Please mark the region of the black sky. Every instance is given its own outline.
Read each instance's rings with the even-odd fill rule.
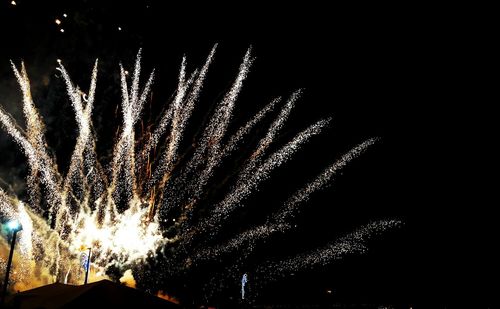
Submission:
[[[264,200],[272,200],[275,190],[283,192],[309,179],[344,151],[367,138],[378,136],[381,142],[351,165],[332,187],[314,196],[309,203],[311,210],[302,217],[305,234],[295,245],[304,246],[323,242],[362,223],[381,218],[399,218],[406,222],[402,228],[374,242],[369,253],[274,284],[262,294],[264,298],[299,301],[313,297],[327,300],[332,297],[349,302],[435,303],[492,302],[496,285],[489,284],[495,273],[491,248],[495,245],[493,213],[477,170],[482,168],[475,155],[483,150],[491,123],[481,121],[473,107],[479,99],[466,81],[472,72],[468,51],[469,29],[456,23],[436,22],[433,13],[420,14],[407,8],[381,7],[347,7],[308,4],[304,5],[220,7],[203,8],[189,2],[180,8],[167,5],[160,1],[101,2],[97,1],[17,1],[16,7],[3,0],[0,5],[0,104],[15,115],[19,115],[19,99],[8,61],[24,59],[34,85],[35,101],[48,118],[48,139],[63,159],[72,146],[73,123],[69,104],[57,95],[64,87],[54,79],[56,59],[61,59],[78,82],[86,86],[93,59],[100,58],[103,84],[101,106],[96,106],[96,129],[103,134],[102,141],[112,140],[106,134],[118,121],[110,121],[120,96],[116,89],[119,60],[130,67],[138,49],[142,47],[146,71],[154,67],[158,71],[156,104],[161,105],[173,91],[181,56],[186,54],[190,70],[201,64],[215,42],[220,44],[212,75],[207,78],[207,98],[214,100],[229,84],[246,49],[251,45],[257,58],[238,105],[241,113],[236,123],[274,96],[288,94],[298,88],[305,88],[305,94],[291,118],[286,134],[290,134],[317,119],[333,115],[333,124],[326,134],[316,139],[261,192]],[[0,138],[0,174],[5,181],[15,181],[22,159],[2,132]],[[325,294],[326,289],[334,289],[333,297]],[[55,25],[56,17],[62,20],[62,26]]]

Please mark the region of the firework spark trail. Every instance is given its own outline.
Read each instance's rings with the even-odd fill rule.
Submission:
[[[253,174],[256,172],[259,165],[266,151],[282,128],[295,104],[296,100],[300,97],[302,91],[299,90],[293,93],[285,105],[282,109],[280,113],[272,123],[268,130],[267,134],[260,140],[258,145],[251,157],[247,162],[239,176],[236,186],[245,186],[247,179],[251,179]]]
[[[0,121],[2,125],[5,130],[16,142],[22,149],[28,159],[28,163],[30,167],[30,171],[34,172],[40,170],[42,177],[42,182],[49,188],[50,192],[56,192],[56,186],[53,180],[52,175],[48,166],[44,164],[43,160],[40,159],[39,154],[37,150],[25,137],[20,128],[17,127],[11,116],[6,113],[1,107],[0,109]],[[52,194],[51,193],[49,196],[51,202],[56,198]],[[54,204],[50,203],[52,205]]]
[[[402,222],[398,220],[382,220],[372,222],[363,226],[331,243],[324,247],[312,250],[312,251],[296,255],[276,262],[270,261],[258,266],[255,272],[259,277],[269,280],[276,280],[288,273],[296,271],[310,269],[314,267],[327,265],[333,261],[338,260],[349,254],[364,253],[367,249],[366,244],[368,240],[381,233],[389,229],[393,229],[400,226]]]
[[[216,110],[203,135],[200,149],[203,153],[208,148],[214,149],[209,156],[208,160],[214,159],[215,156],[217,156],[221,141],[226,132],[229,123],[232,116],[232,112],[234,108],[235,102],[242,88],[243,83],[247,76],[253,61],[251,57],[251,49],[248,49],[239,68],[238,74],[230,90],[216,108]]]
[[[23,93],[23,111],[26,122],[26,129],[28,138],[31,137],[30,143],[37,143],[34,139],[37,135],[35,132],[39,132],[43,131],[43,125],[40,120],[36,111],[34,113],[34,108],[31,96],[30,95],[30,84],[26,82],[27,78],[27,73],[23,62],[21,65],[21,74],[13,62],[11,60],[11,67],[21,88],[21,92]],[[41,192],[40,185],[36,182],[38,182],[37,176],[39,172],[39,166],[31,166],[29,176],[28,174],[27,180],[28,188],[32,188],[30,194],[30,202],[39,205],[41,200]]]
[[[191,262],[194,264],[198,263],[202,261],[211,259],[216,256],[218,257],[245,248],[244,252],[250,253],[254,250],[258,240],[267,238],[274,233],[290,229],[290,225],[282,226],[277,224],[267,225],[269,224],[264,224],[253,227],[249,230],[244,232],[224,243],[213,246],[205,247],[195,252],[191,258]]]
[[[36,109],[33,102],[30,88],[30,84],[24,64],[21,64],[21,73],[16,67],[11,60],[11,65],[21,90],[23,99],[23,111],[27,126],[26,135],[22,134],[15,126],[12,126],[15,122],[11,121],[6,121],[11,123],[10,130],[18,130],[17,135],[23,136],[25,142],[21,142],[20,138],[13,136],[24,149],[25,153],[31,151],[30,158],[30,176],[28,180],[32,185],[37,185],[34,179],[40,170],[42,177],[42,181],[49,191],[47,198],[50,205],[49,213],[53,214],[54,210],[58,203],[57,180],[58,175],[55,168],[55,164],[48,155],[46,149],[46,145],[44,137],[44,129],[41,118]],[[35,189],[31,191],[36,195],[39,191]],[[2,118],[10,118],[6,115],[2,115]],[[9,126],[5,122],[4,126]]]
[[[25,67],[23,62],[21,65],[21,73],[17,68],[11,60],[11,66],[13,70],[19,85],[21,89],[23,100],[23,111],[26,122],[26,130],[28,139],[37,149],[43,148],[44,141],[43,138],[43,125],[39,115],[35,107],[32,99],[29,81]]]
[[[141,70],[141,64],[140,66],[141,59],[142,49],[139,49],[139,51],[136,57],[136,60],[133,73],[131,89],[130,98],[125,98],[128,99],[123,101],[129,104],[126,108],[124,105],[123,109],[124,113],[128,113],[129,111],[133,109],[133,105],[137,102],[139,90],[139,81]],[[122,83],[123,85],[123,80],[127,77],[124,73],[122,76]],[[127,90],[127,87],[123,88]],[[124,114],[124,119],[125,117],[126,119],[125,114]]]
[[[233,135],[227,143],[224,150],[224,154],[229,154],[233,151],[237,149],[238,146],[242,141],[251,131],[269,112],[273,111],[276,105],[280,103],[282,99],[280,96],[274,99],[261,110],[244,125]]]
[[[169,170],[172,163],[176,158],[176,153],[178,145],[182,132],[179,131],[180,117],[181,119],[182,104],[186,91],[187,84],[185,83],[186,59],[185,55],[182,60],[181,68],[179,76],[179,83],[177,91],[177,96],[173,103],[174,105],[172,121],[172,126],[170,138],[166,154],[167,154],[167,164],[166,169]]]
[[[287,120],[296,102],[300,97],[302,93],[302,90],[297,90],[299,91],[294,92],[289,99],[285,105],[282,109],[279,115],[271,125],[265,137],[261,139],[257,148],[256,153],[252,156],[257,157],[264,153],[280,131]]]

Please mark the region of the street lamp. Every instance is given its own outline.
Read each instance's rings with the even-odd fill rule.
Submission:
[[[10,271],[14,250],[16,239],[17,232],[21,231],[22,230],[22,226],[19,221],[15,220],[10,220],[6,225],[8,230],[12,232],[12,236],[11,247],[8,260],[6,269],[5,278],[2,291],[2,298],[1,303],[3,304],[5,301]]]

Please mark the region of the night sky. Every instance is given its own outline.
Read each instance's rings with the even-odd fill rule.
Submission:
[[[47,123],[47,141],[57,153],[59,166],[67,165],[76,134],[72,110],[61,79],[55,78],[57,59],[61,59],[78,84],[87,85],[93,60],[99,57],[100,67],[94,125],[99,137],[98,150],[104,157],[111,147],[114,131],[121,120],[115,116],[120,100],[118,62],[131,69],[138,49],[142,47],[145,72],[156,67],[157,77],[153,91],[154,98],[142,119],[151,120],[175,90],[178,67],[183,55],[187,56],[189,70],[201,66],[214,43],[220,43],[201,101],[208,108],[230,85],[246,49],[251,45],[256,60],[237,104],[234,124],[240,123],[275,96],[288,94],[301,87],[305,91],[283,134],[285,139],[314,121],[333,115],[332,126],[302,150],[295,159],[278,170],[252,201],[258,208],[276,203],[350,148],[370,137],[381,137],[380,142],[345,169],[332,186],[313,195],[300,219],[294,241],[276,246],[313,248],[372,220],[395,217],[404,221],[403,227],[374,239],[367,255],[349,257],[330,266],[300,273],[272,284],[260,293],[264,302],[293,303],[329,302],[414,304],[431,303],[493,302],[495,288],[492,249],[498,242],[493,235],[493,203],[486,198],[487,185],[481,188],[477,152],[489,152],[483,147],[491,122],[479,120],[472,108],[479,99],[465,81],[472,69],[466,60],[468,44],[461,38],[469,35],[468,28],[433,22],[430,16],[410,13],[406,8],[394,15],[386,8],[301,5],[277,7],[254,6],[202,8],[188,2],[182,7],[167,6],[166,1],[65,1],[0,1],[0,105],[21,120],[20,95],[8,61],[25,60],[32,84],[35,101]],[[23,197],[25,168],[23,155],[3,131],[0,135],[0,186],[9,187]]]

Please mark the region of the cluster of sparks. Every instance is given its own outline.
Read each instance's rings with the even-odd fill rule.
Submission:
[[[151,73],[141,87],[141,52],[137,57],[132,76],[120,65],[122,101],[121,108],[122,124],[114,145],[111,161],[104,167],[96,152],[96,138],[92,125],[98,70],[97,60],[92,72],[90,85],[86,93],[75,85],[60,60],[58,69],[63,77],[78,127],[78,134],[69,165],[65,173],[61,173],[45,141],[43,121],[32,99],[28,77],[24,65],[12,67],[22,92],[25,129],[21,128],[5,110],[0,107],[0,123],[5,132],[17,143],[25,155],[29,166],[27,181],[29,201],[21,201],[0,188],[0,215],[4,218],[18,219],[23,227],[17,253],[21,256],[14,281],[21,282],[46,273],[45,283],[57,280],[72,283],[81,283],[82,275],[79,257],[83,250],[92,247],[92,272],[104,276],[110,267],[125,271],[160,252],[164,255],[171,254],[172,265],[161,271],[180,273],[206,260],[217,261],[223,256],[239,250],[250,252],[263,240],[276,233],[286,233],[294,228],[293,220],[311,194],[327,185],[343,167],[378,140],[369,139],[351,149],[314,179],[289,197],[266,221],[219,243],[211,242],[239,208],[245,207],[245,201],[271,174],[273,170],[290,160],[302,146],[328,126],[330,119],[321,120],[309,126],[281,146],[273,145],[301,93],[297,91],[287,99],[275,98],[232,134],[229,129],[236,102],[253,61],[250,49],[245,55],[233,84],[216,106],[195,142],[185,154],[181,146],[190,119],[197,103],[216,50],[215,45],[202,67],[189,74],[186,70],[186,58],[182,59],[176,91],[171,103],[161,114],[157,123],[147,135],[136,138],[136,127],[146,102],[150,96],[155,71]],[[398,225],[399,221],[384,220],[370,223],[324,247],[279,261],[265,262],[254,270],[257,276],[271,276],[327,263],[349,253],[363,252],[365,240],[379,232]],[[207,206],[203,201],[215,173],[237,150],[242,148],[250,135],[279,105],[283,105],[248,158],[244,160],[234,178],[234,182],[223,197]],[[241,259],[228,267],[229,271],[245,261]],[[196,215],[201,207],[205,207],[201,218]],[[172,236],[172,224],[176,230]]]

